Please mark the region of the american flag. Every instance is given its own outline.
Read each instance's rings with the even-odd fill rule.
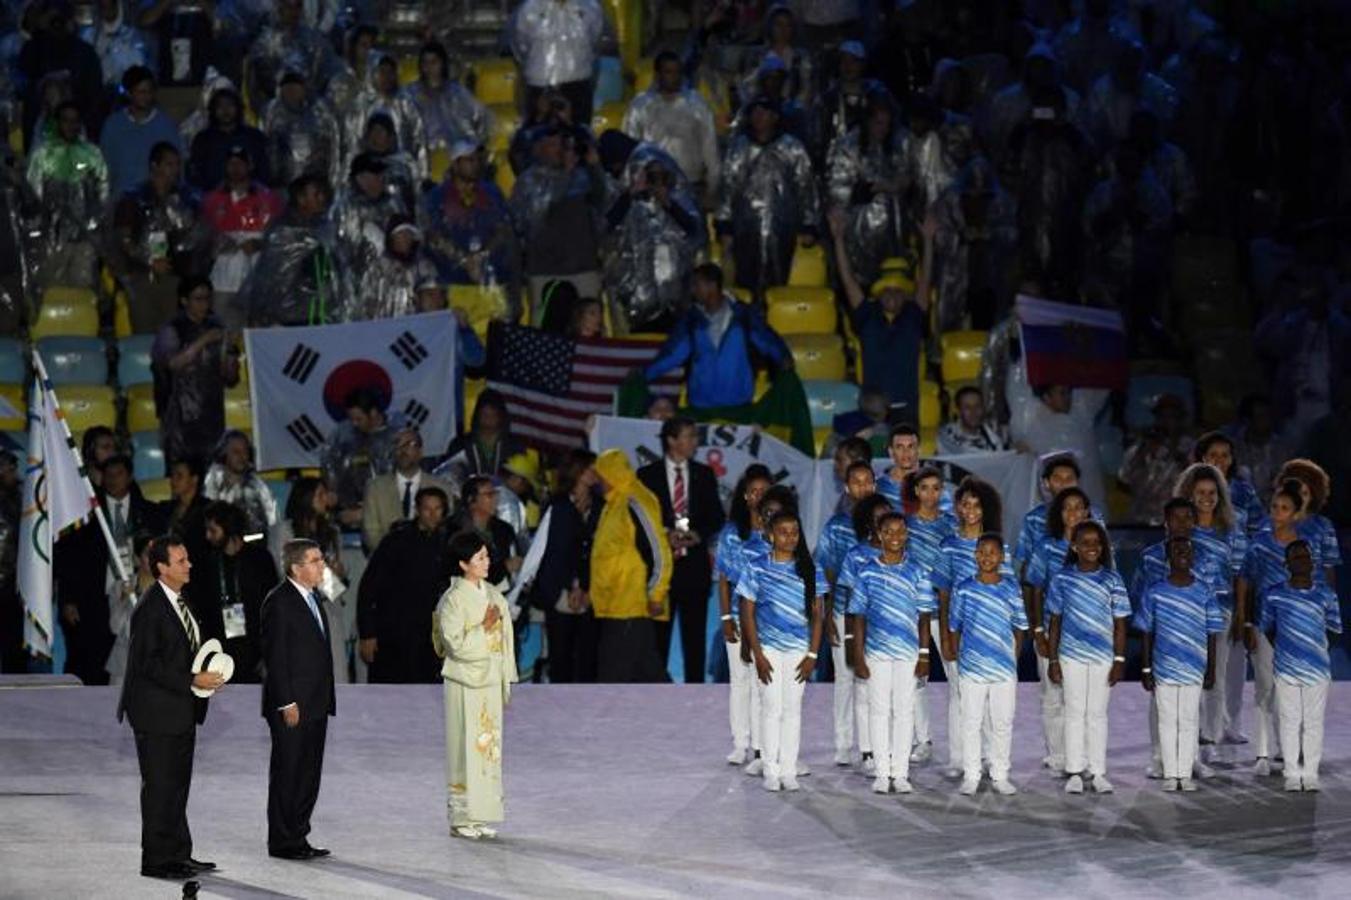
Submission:
[[[511,419],[511,432],[529,443],[561,448],[585,446],[585,426],[588,416],[613,414],[616,390],[634,368],[645,366],[657,357],[661,343],[635,339],[587,338],[575,339],[534,328],[507,324],[495,324],[490,335],[487,387],[503,394]],[[678,400],[684,372],[678,368],[648,387],[651,391]]]

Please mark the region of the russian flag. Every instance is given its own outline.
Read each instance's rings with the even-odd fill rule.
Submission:
[[[1119,311],[1059,303],[1020,294],[1016,299],[1015,314],[1020,324],[1021,341],[1029,384],[1034,388],[1058,384],[1073,387],[1127,389],[1129,373],[1123,317]]]

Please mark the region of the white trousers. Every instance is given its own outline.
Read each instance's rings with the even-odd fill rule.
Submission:
[[[760,692],[755,688],[758,682],[754,662],[743,663],[740,655],[742,643],[724,644],[727,653],[729,672],[729,719],[734,749],[744,751],[748,749],[761,750]]]
[[[869,736],[868,692],[866,684],[855,679],[853,671],[848,665],[847,656],[853,642],[844,640],[845,628],[845,616],[837,612],[834,616],[836,631],[840,638],[840,646],[831,646],[831,652],[834,669],[833,706],[835,751],[841,755],[851,752],[856,734],[859,753],[873,752]]]
[[[1064,703],[1064,755],[1066,772],[1073,774],[1106,775],[1106,752],[1108,736],[1108,706],[1110,695],[1108,677],[1111,667],[1111,663],[1089,664],[1062,658],[1061,663]]]
[[[1250,654],[1254,675],[1254,689],[1255,699],[1253,744],[1256,758],[1271,757],[1280,749],[1278,742],[1279,729],[1278,718],[1278,702],[1275,687],[1274,662],[1274,650],[1265,633],[1258,632],[1256,636],[1256,644]]]
[[[1246,652],[1241,644],[1235,645],[1229,640],[1229,630],[1232,620],[1232,611],[1225,610],[1224,614],[1225,632],[1216,636],[1215,665],[1216,674],[1214,687],[1203,694],[1200,735],[1202,739],[1216,744],[1220,744],[1225,732],[1240,732],[1243,688],[1246,678]]]
[[[991,778],[996,781],[1007,780],[1010,768],[1011,738],[1016,702],[1017,681],[980,683],[962,679],[960,695],[960,714],[964,757],[963,762],[964,778],[968,781],[979,781],[982,773],[981,762],[982,732],[987,729],[989,733],[987,753]]]
[[[801,650],[787,651],[763,647],[762,652],[773,668],[771,681],[767,686],[756,679],[761,697],[762,728],[761,732],[763,772],[766,777],[796,777],[801,727],[801,707],[805,684],[797,681],[796,668],[805,655]]]
[[[959,767],[963,764],[959,669],[956,661],[949,662],[941,657],[941,627],[935,615],[931,620],[931,634],[933,641],[930,659],[932,672],[932,659],[940,659],[947,682],[947,709],[948,761],[949,767]],[[917,695],[915,699],[915,738],[917,742],[930,741],[930,712],[927,698],[932,696],[932,692],[923,692],[921,684],[917,681]]]
[[[1157,711],[1158,746],[1165,779],[1191,779],[1196,756],[1199,733],[1199,716],[1202,688],[1200,684],[1175,685],[1156,683],[1152,693]]]
[[[1275,684],[1280,723],[1280,743],[1284,759],[1284,777],[1317,778],[1321,761],[1326,705],[1330,681],[1324,681],[1311,685],[1303,685],[1277,677]]]
[[[910,750],[912,744],[916,691],[915,660],[879,659],[869,656],[867,660],[870,676],[866,682],[869,698],[870,731],[876,768],[876,776],[900,779],[908,778]]]
[[[1064,692],[1063,687],[1052,682],[1048,674],[1049,660],[1038,654],[1036,658],[1040,683],[1040,694],[1043,730],[1046,753],[1052,760],[1063,763],[1065,748],[1064,711]]]

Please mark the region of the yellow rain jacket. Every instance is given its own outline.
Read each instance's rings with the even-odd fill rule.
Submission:
[[[657,620],[669,620],[668,592],[672,568],[672,554],[662,525],[661,508],[655,495],[639,481],[623,451],[611,448],[598,456],[596,468],[606,484],[605,504],[600,516],[593,541],[591,557],[590,595],[595,617],[616,619],[649,617],[648,604],[649,598],[662,604],[664,610]],[[638,527],[643,529],[652,557],[651,572],[638,548]]]

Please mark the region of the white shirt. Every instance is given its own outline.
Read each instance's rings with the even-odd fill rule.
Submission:
[[[683,470],[685,501],[685,517],[689,518],[692,505],[690,501],[690,473],[688,461],[679,464],[668,456],[664,457],[668,491],[668,496],[671,500],[674,515],[675,488],[676,471]]]
[[[416,510],[416,497],[420,487],[420,481],[421,471],[410,478],[396,472],[397,497],[400,508],[401,515],[406,518],[410,518]],[[405,512],[404,507],[404,499],[405,491],[410,484],[412,489],[408,491],[410,498],[410,508]]]

